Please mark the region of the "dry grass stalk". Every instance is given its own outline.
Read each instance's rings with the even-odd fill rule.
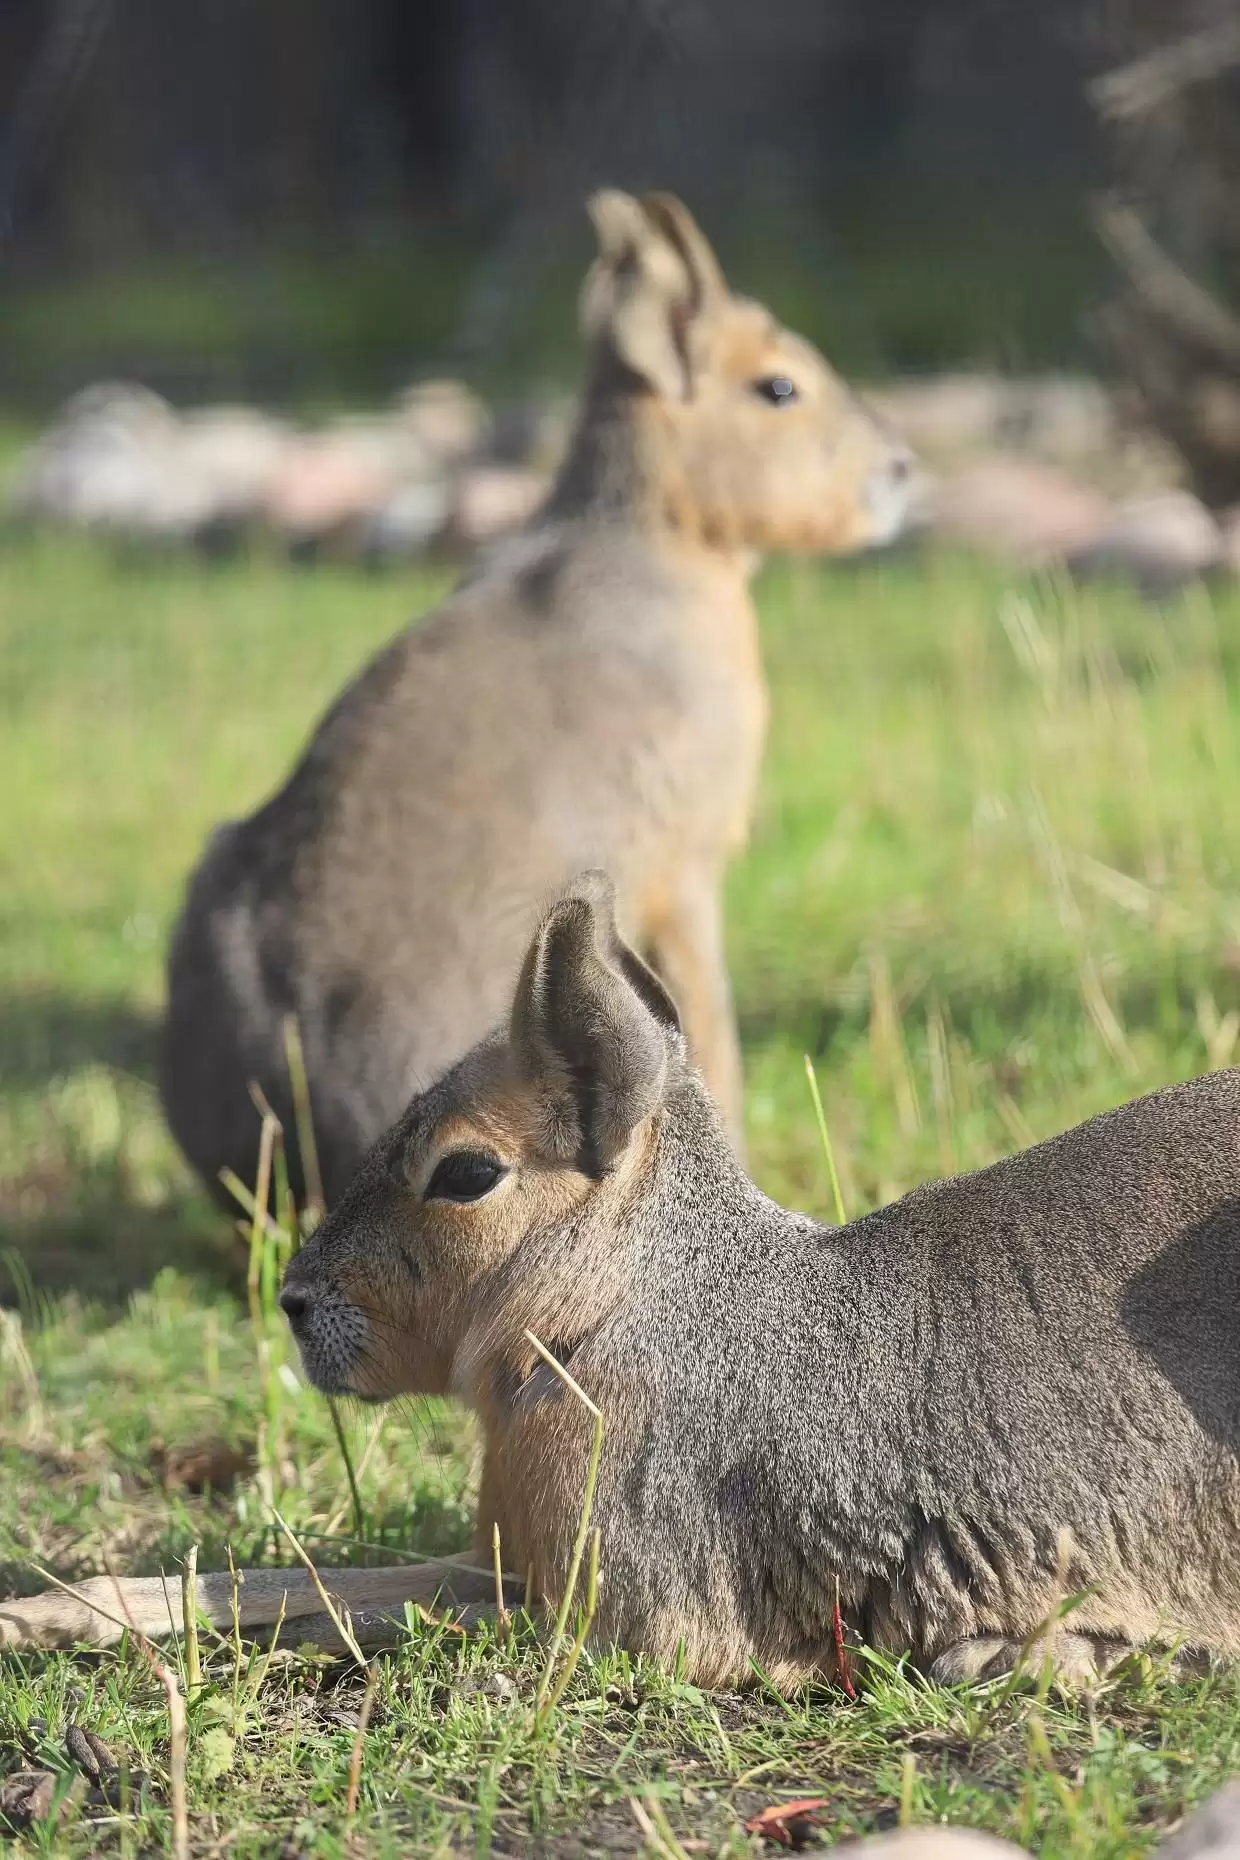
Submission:
[[[869,961],[870,1001],[870,1048],[875,1072],[893,1091],[901,1136],[914,1137],[921,1129],[921,1109],[903,1035],[900,1007],[895,993],[885,952],[872,951]]]
[[[184,1635],[185,1678],[187,1699],[191,1702],[197,1697],[202,1685],[201,1663],[198,1630],[197,1575],[198,1544],[194,1543],[187,1551],[182,1574],[182,1604]]]
[[[359,1798],[365,1739],[376,1693],[381,1669],[376,1665],[371,1668],[359,1713],[358,1724],[352,1748],[345,1812],[350,1821],[356,1814]]]
[[[508,1626],[509,1618],[504,1599],[500,1533],[498,1521],[493,1523],[492,1544],[497,1616],[497,1626],[501,1632]]]
[[[369,1663],[353,1633],[346,1610],[338,1610],[328,1594],[314,1563],[280,1512],[273,1507],[272,1512],[276,1522],[306,1569],[330,1619],[359,1666],[365,1669]]]
[[[842,1226],[846,1224],[845,1208],[823,1105],[814,1066],[810,1057],[807,1053],[803,1058],[821,1143],[825,1155],[833,1196],[837,1225]]]
[[[593,1439],[578,1530],[572,1553],[564,1591],[556,1615],[547,1658],[535,1701],[536,1721],[541,1720],[551,1687],[554,1664],[565,1629],[585,1550],[601,1457],[604,1424],[602,1412],[569,1373],[528,1328],[524,1335],[542,1358],[594,1418]]]
[[[294,1119],[302,1168],[305,1203],[302,1222],[307,1236],[319,1224],[326,1209],[314,1132],[308,1080],[299,1026],[295,1015],[288,1015],[283,1022],[284,1039],[294,1107]]]
[[[186,1732],[185,1703],[174,1673],[160,1660],[151,1644],[136,1626],[125,1598],[122,1584],[105,1557],[103,1566],[113,1583],[121,1610],[140,1650],[165,1693],[169,1722],[169,1787],[172,1809],[172,1849],[174,1860],[188,1860],[189,1850],[188,1804],[186,1778]]]

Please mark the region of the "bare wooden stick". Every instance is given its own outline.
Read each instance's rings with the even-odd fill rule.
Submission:
[[[179,1625],[169,1614],[165,1588],[161,1578],[90,1578],[74,1586],[38,1566],[31,1566],[50,1589],[41,1595],[0,1602],[0,1648],[17,1651],[84,1644],[99,1647],[114,1645],[131,1624],[152,1641],[165,1637]],[[321,1625],[329,1619],[309,1574],[302,1569],[253,1569],[239,1572],[237,1583],[228,1571],[197,1574],[199,1617],[226,1634],[232,1630],[234,1601],[237,1632],[271,1627],[284,1607],[289,1623],[297,1622],[299,1638],[314,1643],[319,1632],[329,1633],[324,1647],[336,1652],[340,1639]],[[364,1611],[403,1611],[406,1603],[433,1604],[438,1598],[454,1609],[494,1603],[494,1572],[465,1560],[442,1559],[370,1569],[334,1569],[323,1573],[334,1597],[354,1614]],[[117,1609],[117,1584],[125,1609]],[[515,1585],[518,1580],[508,1573],[505,1580]]]
[[[1094,215],[1099,235],[1118,264],[1126,271],[1149,306],[1166,322],[1231,364],[1240,364],[1240,321],[1189,275],[1159,245],[1135,211],[1111,197],[1095,204]]]
[[[1095,80],[1089,87],[1090,98],[1104,118],[1115,121],[1146,113],[1187,87],[1212,79],[1240,63],[1240,18],[1232,17],[1145,54]]]

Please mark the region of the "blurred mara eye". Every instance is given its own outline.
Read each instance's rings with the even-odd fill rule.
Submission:
[[[446,1154],[436,1165],[425,1192],[425,1199],[440,1199],[457,1202],[470,1202],[480,1199],[493,1189],[506,1172],[503,1164],[494,1156],[482,1151],[462,1150]]]
[[[792,380],[785,376],[772,376],[758,381],[753,384],[755,392],[773,405],[778,406],[790,405],[799,399],[799,394]]]

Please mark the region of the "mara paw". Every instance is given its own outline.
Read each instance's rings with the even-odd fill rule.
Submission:
[[[1031,1676],[1038,1676],[1047,1660],[1051,1663],[1054,1683],[1062,1690],[1086,1690],[1108,1674],[1134,1650],[1128,1642],[1061,1632],[1039,1637],[1030,1643],[1016,1637],[982,1636],[958,1641],[941,1652],[931,1665],[931,1677],[940,1684],[977,1683],[1001,1677],[1023,1666]]]

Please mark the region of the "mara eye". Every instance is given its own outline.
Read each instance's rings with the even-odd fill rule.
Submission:
[[[785,406],[795,403],[799,398],[798,390],[792,380],[786,376],[776,375],[759,380],[753,384],[754,392],[774,406]]]
[[[440,1159],[433,1172],[425,1192],[425,1200],[439,1199],[461,1203],[476,1201],[491,1191],[506,1172],[504,1165],[495,1156],[482,1151],[462,1150],[449,1153]]]

